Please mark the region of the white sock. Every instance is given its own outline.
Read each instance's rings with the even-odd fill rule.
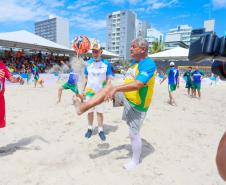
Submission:
[[[93,126],[90,126],[89,124],[88,129],[89,129],[93,130]]]
[[[130,170],[134,168],[139,164],[140,160],[141,151],[142,147],[142,143],[141,138],[139,134],[140,133],[135,134],[133,133],[131,129],[129,131],[129,135],[131,140],[132,150],[132,158],[130,162],[123,166],[128,170]]]
[[[139,164],[135,164],[131,159],[128,163],[124,164],[124,166],[123,167],[127,170],[132,170]]]
[[[103,131],[103,127],[98,127],[98,132],[101,133],[99,132]]]

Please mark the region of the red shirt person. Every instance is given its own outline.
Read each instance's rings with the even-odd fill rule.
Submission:
[[[2,62],[4,61],[0,60],[0,128],[4,128],[6,124],[5,115],[5,101],[4,97],[5,87],[5,78],[9,80],[10,82],[14,83],[18,83],[18,82],[22,84],[23,83],[23,79],[20,77],[13,77],[12,75],[6,67],[6,65]]]

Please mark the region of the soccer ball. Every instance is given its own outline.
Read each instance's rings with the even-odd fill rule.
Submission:
[[[86,53],[90,50],[91,44],[89,40],[86,36],[77,36],[74,40],[72,46],[72,47],[75,51],[76,53],[82,55],[80,54],[84,54]]]

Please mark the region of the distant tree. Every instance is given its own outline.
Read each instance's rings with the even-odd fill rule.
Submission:
[[[156,41],[155,40],[152,44],[152,46],[153,47],[149,48],[149,53],[152,54],[157,53],[163,50],[163,46],[160,42]]]

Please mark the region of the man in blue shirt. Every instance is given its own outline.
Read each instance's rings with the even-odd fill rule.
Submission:
[[[198,97],[201,98],[201,84],[202,76],[204,76],[204,73],[200,71],[199,72],[198,66],[196,66],[194,71],[191,73],[192,85],[193,92],[192,95],[194,97],[196,97],[196,90],[198,93]]]
[[[163,79],[160,83],[161,84],[166,80],[164,79],[168,78],[168,84],[169,100],[169,104],[172,105],[176,105],[175,98],[175,97],[174,93],[177,87],[179,88],[179,73],[178,69],[175,68],[175,64],[174,62],[170,62],[170,68],[167,70],[165,75]]]

